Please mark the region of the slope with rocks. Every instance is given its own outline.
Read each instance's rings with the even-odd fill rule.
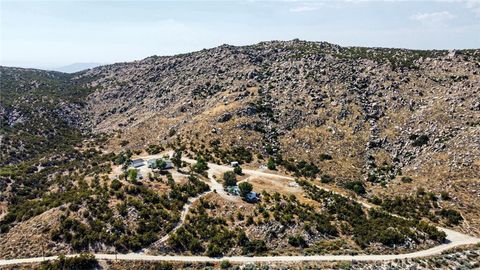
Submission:
[[[74,234],[76,247],[103,251],[114,245],[125,250],[136,250],[164,235],[165,231],[157,226],[155,235],[142,230],[116,241],[123,232],[164,212],[165,205],[158,205],[152,216],[147,210],[132,225],[114,212],[92,210],[98,204],[106,209],[125,193],[137,198],[140,190],[145,203],[155,203],[159,182],[136,187],[137,183],[126,183],[116,191],[108,175],[112,165],[131,157],[129,150],[139,153],[153,143],[169,149],[184,145],[185,155],[202,154],[209,161],[218,165],[239,157],[247,170],[272,162],[282,174],[287,172],[308,178],[319,185],[321,181],[332,190],[351,189],[388,211],[418,220],[425,218],[438,224],[471,234],[480,235],[480,159],[480,88],[480,50],[442,51],[421,51],[398,49],[343,47],[328,43],[293,40],[264,42],[255,45],[239,47],[225,45],[215,48],[176,56],[160,57],[154,56],[139,61],[103,66],[74,74],[1,67],[0,133],[0,240],[5,241],[30,230],[48,209],[61,206],[70,208],[62,216],[69,217],[62,231],[45,232],[45,236],[60,243],[62,249],[69,250],[70,219],[78,219],[81,224],[101,228],[105,233],[80,237],[82,233]],[[183,194],[171,211],[173,225],[177,212],[183,207]],[[118,218],[119,231],[111,231],[111,223]],[[79,208],[85,215],[81,217],[74,214]],[[162,200],[173,200],[162,193]],[[8,248],[3,253],[15,256]],[[108,136],[92,136],[91,132]],[[39,253],[38,247],[30,255]]]
[[[465,229],[479,233],[478,206],[480,167],[480,127],[479,50],[443,51],[421,51],[397,49],[342,47],[328,43],[293,40],[285,42],[275,41],[240,47],[224,45],[216,48],[182,55],[163,57],[150,57],[140,61],[99,67],[81,74],[79,78],[96,77],[90,86],[100,89],[88,96],[86,108],[86,125],[95,131],[115,134],[109,145],[114,149],[120,149],[120,144],[133,149],[145,148],[148,144],[165,144],[179,140],[186,144],[210,146],[214,141],[222,147],[243,146],[268,156],[281,154],[285,159],[306,160],[318,164],[323,174],[333,177],[337,183],[356,180],[368,180],[373,194],[410,194],[419,185],[436,194],[447,191],[453,199],[445,204],[452,204],[475,224]],[[323,161],[324,153],[334,159],[327,162]],[[403,176],[414,180],[410,183],[401,182]]]

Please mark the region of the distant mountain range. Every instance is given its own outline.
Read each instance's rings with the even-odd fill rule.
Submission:
[[[73,73],[88,69],[89,69],[103,65],[100,63],[74,63],[72,64],[56,68],[53,69],[56,71],[58,71],[66,73]]]

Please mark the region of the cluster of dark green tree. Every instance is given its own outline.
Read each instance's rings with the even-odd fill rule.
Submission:
[[[381,243],[386,246],[403,245],[410,239],[419,243],[426,239],[431,239],[440,242],[444,241],[446,236],[444,232],[439,231],[433,226],[419,220],[399,218],[380,210],[373,209],[366,211],[359,203],[340,195],[329,192],[319,188],[307,181],[303,180],[299,180],[298,182],[312,199],[322,203],[327,206],[327,211],[336,221],[345,224],[341,226],[341,234],[351,235],[356,243],[362,247],[365,247],[373,243]]]
[[[320,234],[328,237],[337,236],[338,232],[336,228],[333,224],[332,216],[327,213],[321,213],[311,205],[300,202],[295,195],[290,195],[292,196],[281,195],[277,192],[270,194],[263,191],[263,200],[264,202],[258,205],[257,210],[260,216],[263,217],[263,222],[266,223],[272,220],[278,222],[288,228],[293,228],[302,227],[306,233],[312,236]],[[276,235],[270,235],[273,237],[279,237]]]
[[[23,221],[40,214],[50,209],[75,200],[79,197],[83,197],[83,192],[79,192],[72,184],[88,176],[92,176],[101,173],[107,173],[111,171],[109,161],[112,155],[104,155],[99,151],[89,148],[83,151],[74,150],[71,152],[56,156],[49,156],[43,159],[39,165],[43,167],[41,170],[37,170],[36,162],[32,161],[23,162],[20,164],[7,166],[0,169],[0,182],[2,178],[11,185],[10,196],[4,198],[7,202],[9,208],[7,214],[0,222],[0,233],[6,233],[15,223]],[[49,188],[52,184],[62,187],[58,192],[53,193],[49,192]]]
[[[159,235],[164,234],[171,230],[179,219],[180,212],[189,197],[195,196],[209,189],[208,185],[191,175],[187,183],[179,185],[174,182],[169,183],[171,189],[169,193],[160,195],[156,192],[140,183],[123,185],[118,181],[112,181],[110,188],[105,185],[96,185],[90,188],[83,185],[79,188],[84,194],[81,199],[72,203],[69,208],[73,212],[68,212],[63,216],[59,230],[52,231],[52,240],[70,243],[75,250],[80,251],[95,249],[102,245],[113,246],[120,252],[136,251],[158,240]],[[120,200],[116,208],[112,208],[108,205],[113,196]],[[84,209],[80,216],[72,214],[80,208]],[[133,214],[135,225],[131,225],[127,220],[132,218],[131,212]]]
[[[192,171],[201,175],[207,176],[206,175],[206,173],[208,169],[208,165],[206,160],[202,157],[204,156],[197,156],[196,161],[196,163],[192,165]]]
[[[155,144],[151,144],[145,149],[148,154],[151,155],[159,154],[160,152],[165,150],[162,146]]]
[[[271,157],[268,159],[267,166],[270,170],[276,170],[276,166],[282,166],[288,171],[294,174],[295,177],[299,177],[314,178],[320,173],[320,170],[314,163],[305,161],[304,160],[296,161],[292,158],[288,159],[283,159],[282,155],[278,154],[274,157]]]
[[[220,140],[214,140],[210,142],[211,148],[207,148],[204,144],[197,148],[191,147],[190,150],[198,156],[202,156],[207,162],[212,162],[220,164],[228,164],[231,162],[236,161],[240,164],[249,163],[253,161],[253,157],[252,152],[248,149],[244,147],[220,148]]]
[[[402,216],[416,219],[427,218],[434,222],[438,222],[443,219],[447,225],[458,225],[464,219],[459,212],[453,209],[441,209],[438,203],[438,196],[430,192],[426,192],[422,189],[419,189],[415,195],[405,196],[396,196],[393,198],[384,198],[380,204],[383,209],[389,212],[397,214]],[[448,193],[443,192],[439,197],[443,199],[449,199]]]
[[[72,257],[68,257],[61,255],[55,260],[49,261],[45,261],[41,263],[39,269],[42,270],[90,270],[99,269],[100,267],[97,260],[95,258],[93,254],[83,253],[79,255]]]
[[[207,213],[207,209],[215,208],[215,205],[202,200],[200,205],[191,211],[184,225],[171,235],[168,241],[169,246],[176,251],[184,252],[188,251],[194,254],[204,254],[208,256],[215,257],[226,255],[235,247],[241,247],[244,254],[261,254],[268,250],[265,241],[249,239],[245,233],[241,228],[236,228],[232,230],[227,224],[225,219],[218,217],[212,217]]]

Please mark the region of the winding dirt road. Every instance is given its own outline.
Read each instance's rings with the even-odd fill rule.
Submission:
[[[405,254],[379,255],[327,255],[299,256],[255,256],[251,257],[243,256],[234,256],[230,257],[214,258],[203,256],[187,256],[177,255],[173,256],[161,255],[157,256],[134,253],[124,254],[93,254],[97,259],[106,260],[130,260],[153,261],[166,261],[189,262],[219,262],[225,260],[232,262],[244,263],[265,262],[296,262],[319,261],[382,261],[399,259],[416,258],[424,257],[441,254],[442,252],[452,248],[464,245],[474,244],[480,241],[479,239],[462,234],[451,230],[439,228],[447,233],[447,242],[429,249]],[[40,257],[20,259],[4,260],[0,260],[0,266],[28,263],[32,263],[41,262],[45,260],[54,260],[58,256]],[[67,255],[70,257],[76,255]]]
[[[214,258],[203,256],[161,255],[148,255],[141,253],[117,254],[93,254],[97,259],[108,260],[131,260],[154,261],[202,262],[218,262],[224,260],[241,263],[266,262],[294,262],[317,261],[379,261],[426,257],[440,254],[444,251],[460,246],[479,243],[480,239],[448,229],[439,227],[438,228],[446,233],[446,240],[443,244],[424,250],[403,254],[377,255],[320,255],[304,256],[300,255],[296,256],[234,256],[230,257]],[[189,210],[190,206],[197,200],[210,192],[216,191],[219,195],[226,199],[231,200],[235,198],[227,194],[224,190],[222,185],[216,181],[213,175],[232,170],[230,166],[221,165],[209,163],[208,177],[210,181],[210,191],[201,194],[189,200],[182,210],[180,220],[176,226],[170,233],[176,231],[184,222]],[[0,260],[0,266],[19,264],[40,262],[46,260],[55,260],[57,256],[39,257],[4,260]],[[294,180],[293,177],[286,176],[248,169],[242,170],[247,175],[280,179]],[[357,199],[357,201],[368,208],[376,207],[366,202]],[[170,237],[167,235],[159,240],[159,242],[165,242]],[[189,163],[194,163],[195,160],[184,158],[182,159]],[[161,156],[157,155],[155,156],[146,156],[141,158],[151,158]],[[67,257],[75,256],[77,254],[72,254]],[[336,191],[328,190],[334,192]]]

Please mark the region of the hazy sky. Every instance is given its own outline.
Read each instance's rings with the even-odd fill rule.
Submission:
[[[480,48],[480,0],[410,1],[389,0],[385,1],[351,0],[325,1],[158,1],[40,1],[0,0],[1,18],[0,32],[1,46],[0,65],[50,68],[81,62],[109,63],[141,59],[151,55],[168,55],[193,51],[225,44],[242,45],[268,40],[288,40],[296,38],[317,41],[326,41],[342,45],[419,48],[423,49]]]

